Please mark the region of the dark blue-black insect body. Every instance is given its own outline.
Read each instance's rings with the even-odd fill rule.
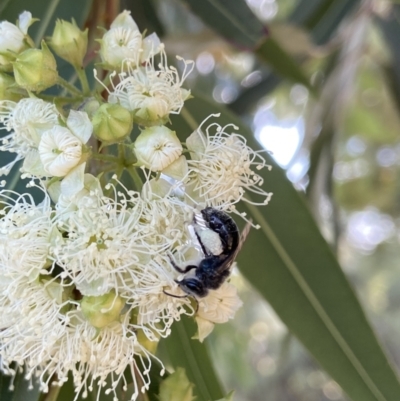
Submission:
[[[196,235],[203,252],[204,257],[198,265],[189,265],[183,268],[177,266],[175,262],[171,260],[171,263],[178,272],[185,274],[194,269],[194,275],[185,277],[177,282],[181,289],[189,295],[196,297],[205,297],[210,290],[218,289],[223,284],[230,274],[232,265],[250,229],[250,224],[248,224],[241,235],[235,221],[226,213],[211,207],[207,207],[198,214],[194,216],[194,224]],[[202,230],[211,230],[219,235],[220,245],[220,251],[217,255],[210,250],[211,246],[204,243],[201,233]]]

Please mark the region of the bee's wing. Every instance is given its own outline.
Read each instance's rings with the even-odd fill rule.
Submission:
[[[241,249],[250,231],[252,225],[252,221],[250,220],[246,225],[242,231],[240,237],[238,246],[236,251],[235,252],[235,258]]]
[[[229,268],[231,268],[231,266],[235,260],[243,245],[250,231],[252,225],[250,220],[246,225],[242,231],[240,235],[239,242],[237,247],[234,253],[230,256],[229,261]]]

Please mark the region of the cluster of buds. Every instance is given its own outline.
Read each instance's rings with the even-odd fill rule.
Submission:
[[[72,371],[76,393],[85,395],[95,380],[101,388],[110,384],[106,377],[112,376],[110,391],[115,391],[126,369],[130,368],[134,381],[133,400],[149,386],[149,371],[157,342],[171,333],[173,322],[185,315],[196,317],[199,338],[202,342],[215,325],[230,320],[241,304],[235,287],[227,281],[199,296],[182,285],[182,269],[176,266],[197,266],[206,256],[202,239],[209,254],[222,253],[223,242],[218,233],[205,225],[196,225],[194,216],[206,208],[213,208],[222,213],[238,213],[235,205],[240,201],[253,202],[247,193],[256,193],[261,204],[266,204],[271,196],[262,189],[263,179],[256,171],[268,167],[260,154],[249,147],[233,125],[221,126],[207,121],[219,115],[210,116],[190,135],[174,131],[169,123],[170,114],[179,114],[191,92],[181,87],[194,64],[178,58],[182,71],[168,64],[163,45],[155,33],[144,38],[128,11],[123,11],[100,40],[101,70],[93,72],[100,85],[91,90],[83,67],[88,45],[88,33],[79,29],[74,22],[58,21],[51,38],[37,49],[26,31],[33,20],[29,12],[22,13],[16,26],[7,22],[0,22],[0,131],[0,150],[15,154],[15,159],[0,168],[0,174],[7,175],[20,164],[21,177],[29,179],[28,187],[40,188],[42,196],[38,201],[28,193],[20,195],[8,188],[4,179],[0,196],[0,369],[14,375],[14,362],[24,366],[28,378],[36,377],[43,391],[48,391],[49,381],[62,386]],[[82,90],[59,77],[53,51],[76,68]],[[57,84],[70,94],[50,102],[44,90]]]

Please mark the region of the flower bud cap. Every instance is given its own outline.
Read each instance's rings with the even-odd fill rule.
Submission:
[[[125,303],[123,299],[118,296],[114,291],[112,291],[106,294],[98,296],[84,296],[81,302],[81,309],[84,316],[93,327],[100,329],[107,326],[114,321],[118,321]]]
[[[56,84],[58,77],[56,61],[49,49],[44,41],[42,41],[41,50],[37,49],[29,49],[19,54],[16,60],[13,64],[15,79],[17,84],[23,88],[35,92],[40,92]]]
[[[100,140],[107,143],[115,143],[121,141],[130,134],[133,125],[133,121],[131,113],[123,107],[117,104],[104,103],[94,114],[92,122],[93,124],[95,136]]]
[[[81,67],[87,50],[88,38],[88,29],[81,31],[73,19],[71,23],[64,20],[57,20],[50,42],[50,46],[57,55],[77,68]]]
[[[15,80],[14,79],[11,75],[4,73],[0,72],[0,101],[5,100],[15,101],[18,102],[23,96],[19,94],[12,91],[12,86],[16,86]]]

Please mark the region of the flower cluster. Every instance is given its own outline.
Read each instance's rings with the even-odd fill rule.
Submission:
[[[230,320],[241,305],[235,286],[223,280],[203,293],[190,292],[182,283],[197,280],[196,271],[202,260],[211,257],[216,268],[225,261],[226,246],[220,232],[200,216],[203,209],[212,208],[224,215],[236,211],[238,201],[266,204],[271,196],[262,189],[263,180],[259,171],[267,166],[260,153],[251,149],[233,125],[223,127],[214,123],[203,129],[209,117],[188,137],[166,125],[171,114],[179,114],[191,92],[181,87],[194,64],[180,59],[183,64],[182,72],[168,64],[163,45],[155,34],[143,37],[129,12],[123,11],[99,41],[102,70],[93,73],[102,86],[91,90],[83,69],[88,43],[87,31],[81,32],[74,22],[58,21],[49,42],[51,49],[74,66],[81,81],[82,91],[58,77],[55,59],[44,40],[37,50],[27,32],[32,19],[29,12],[22,13],[16,26],[6,21],[0,23],[0,65],[4,66],[0,83],[12,84],[16,91],[0,88],[0,150],[15,155],[14,159],[0,168],[0,175],[8,175],[19,166],[23,175],[41,196],[35,198],[29,192],[21,195],[8,188],[0,189],[0,369],[12,375],[16,373],[14,363],[24,366],[27,379],[38,380],[43,391],[49,391],[49,385],[62,385],[72,373],[77,396],[93,390],[94,384],[115,393],[120,382],[125,383],[124,371],[130,370],[134,385],[132,400],[149,386],[149,373],[157,342],[171,333],[173,323],[185,315],[194,316],[198,325],[198,337],[202,342],[215,325]],[[63,86],[69,94],[52,102],[41,92],[56,84]],[[249,197],[253,193],[257,195],[257,203]]]

